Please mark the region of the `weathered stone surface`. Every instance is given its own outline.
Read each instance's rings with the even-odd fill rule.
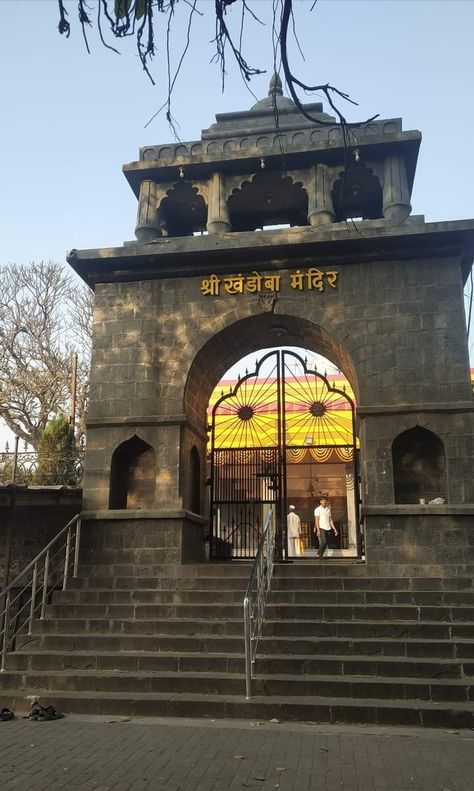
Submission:
[[[9,577],[10,581],[22,570],[67,523],[70,519],[81,511],[82,493],[81,489],[68,489],[64,487],[46,487],[30,489],[23,487],[6,486],[0,488],[0,589],[5,582],[5,565],[7,561],[9,534],[11,529],[11,551]]]
[[[474,221],[426,223],[423,217],[409,217],[420,132],[403,132],[400,119],[379,120],[357,127],[357,147],[344,148],[341,130],[317,103],[307,108],[326,124],[317,128],[297,113],[275,77],[266,98],[247,111],[220,115],[199,141],[145,147],[138,160],[123,169],[139,200],[138,240],[113,249],[72,251],[68,261],[96,289],[96,301],[84,505],[90,511],[108,511],[111,461],[114,451],[135,435],[153,448],[156,460],[155,495],[148,507],[193,510],[208,518],[205,476],[207,404],[213,388],[229,367],[250,352],[281,345],[308,348],[336,363],[349,379],[356,395],[361,453],[362,498],[364,505],[392,505],[396,500],[392,454],[394,439],[412,429],[433,433],[442,443],[446,487],[440,494],[452,505],[474,503],[474,414],[463,304],[463,286],[472,263]],[[281,286],[273,293],[231,293],[221,284],[225,275],[254,273],[279,275]],[[336,288],[291,287],[292,275],[314,267],[338,273]],[[213,273],[221,282],[217,293],[210,297],[201,286]],[[197,491],[191,480],[192,460],[201,480]],[[274,107],[278,108],[281,130],[274,130]],[[266,228],[272,220],[292,227]],[[449,525],[449,516],[440,514],[440,524]],[[421,545],[430,553],[419,532]]]

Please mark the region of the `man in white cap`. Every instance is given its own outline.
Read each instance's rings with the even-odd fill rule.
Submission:
[[[287,517],[288,552],[290,556],[302,556],[301,545],[301,521],[299,516],[296,512],[295,505],[289,505],[289,511]]]

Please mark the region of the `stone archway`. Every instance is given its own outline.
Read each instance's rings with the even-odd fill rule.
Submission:
[[[211,429],[207,422],[207,408],[211,394],[224,373],[234,364],[247,354],[266,348],[293,347],[305,348],[321,355],[335,364],[345,375],[352,385],[357,398],[357,382],[354,365],[343,345],[323,328],[308,320],[292,316],[263,313],[234,323],[217,333],[204,344],[193,360],[189,370],[184,393],[184,411],[190,423],[199,428],[202,439],[201,452],[206,453],[206,432]],[[288,491],[286,483],[288,465],[293,465],[298,461],[308,465],[308,454],[314,456],[313,464],[323,460],[317,455],[322,451],[315,439],[313,448],[300,448],[295,457],[295,449],[287,449],[285,444],[275,448],[275,473],[279,479],[277,505],[279,522],[283,526]],[[355,432],[353,432],[353,448],[343,460],[342,477],[345,483],[349,478],[352,482],[351,496],[345,493],[345,510],[350,509],[351,526],[346,525],[351,542],[348,556],[354,556],[360,549],[357,536],[358,488],[353,485],[358,476],[358,461],[355,444]],[[211,508],[217,501],[214,491],[214,472],[213,454],[208,472],[211,489]],[[308,499],[306,517],[310,522],[313,506]],[[251,555],[254,548],[253,537],[247,548]],[[332,466],[339,461],[334,454],[331,458]],[[254,517],[260,506],[256,505],[251,511]],[[212,534],[214,514],[210,513]],[[240,555],[234,556],[245,557],[239,544]],[[186,457],[182,455],[182,463],[186,463]],[[248,474],[242,469],[243,479]],[[324,460],[327,464],[330,457],[326,456]]]
[[[183,412],[203,430],[206,426],[206,411],[211,393],[223,374],[236,362],[247,354],[263,348],[274,348],[282,346],[292,346],[309,349],[334,363],[344,374],[351,383],[357,402],[359,395],[358,382],[354,363],[342,343],[321,326],[307,319],[288,315],[263,312],[234,322],[218,332],[204,344],[195,356],[190,366],[184,389]]]

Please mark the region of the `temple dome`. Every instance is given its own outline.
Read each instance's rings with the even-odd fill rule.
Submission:
[[[281,79],[277,73],[274,73],[269,85],[268,95],[264,99],[260,100],[250,108],[250,112],[256,112],[269,109],[273,110],[276,106],[277,110],[291,110],[295,109],[295,104],[290,98],[283,96],[283,91]]]

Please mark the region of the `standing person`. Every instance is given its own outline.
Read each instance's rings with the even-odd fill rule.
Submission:
[[[331,510],[328,504],[327,498],[323,496],[319,501],[319,506],[314,511],[314,532],[317,536],[319,541],[319,547],[317,553],[317,558],[322,558],[327,546],[327,534],[331,529],[337,537],[338,533],[337,530],[332,519]]]
[[[288,552],[290,556],[299,556],[302,554],[301,549],[301,544],[300,540],[301,536],[301,521],[299,516],[296,512],[295,505],[290,505],[287,517]]]

